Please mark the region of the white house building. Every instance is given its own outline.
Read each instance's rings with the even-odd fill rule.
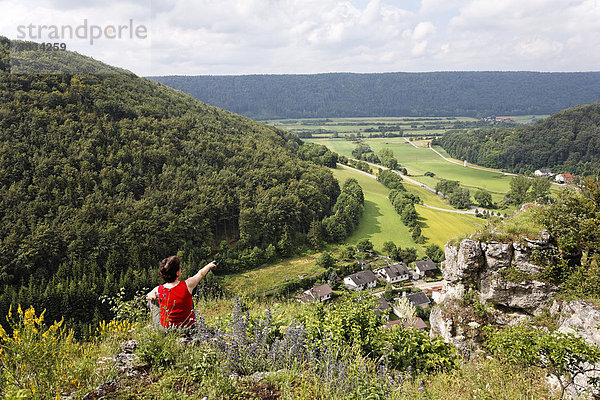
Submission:
[[[373,288],[377,285],[378,280],[376,276],[372,270],[363,270],[365,271],[360,271],[344,278],[344,284],[349,290],[353,290],[357,291],[364,290],[369,288]]]
[[[331,299],[333,292],[328,283],[322,285],[316,286],[310,289],[305,291],[302,295],[299,296],[298,300],[303,303],[322,302]]]
[[[415,270],[419,275],[420,277],[429,276],[433,276],[436,269],[437,270],[438,269],[433,261],[429,259],[424,259],[426,260],[420,260],[415,262]]]
[[[405,281],[409,280],[412,274],[410,272],[404,264],[404,263],[400,262],[381,269],[377,272],[387,281],[393,283]]]
[[[534,172],[534,175],[540,177],[550,177],[554,176],[550,169],[545,168],[543,169],[539,169]]]

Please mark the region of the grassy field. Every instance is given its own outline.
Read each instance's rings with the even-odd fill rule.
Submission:
[[[485,223],[484,220],[468,214],[461,214],[441,211],[428,208],[421,205],[416,205],[415,208],[419,215],[422,226],[422,235],[426,238],[428,244],[437,244],[443,248],[447,241],[453,238],[466,235],[474,232]]]
[[[376,250],[381,250],[382,243],[391,240],[401,247],[416,247],[422,255],[422,250],[413,240],[407,227],[403,225],[399,217],[388,198],[389,190],[380,183],[365,175],[351,170],[338,168],[333,173],[341,183],[350,177],[356,178],[363,189],[365,196],[365,212],[357,231],[348,239],[349,243],[354,243],[363,238],[369,238],[373,243]],[[424,247],[432,243],[442,246],[449,240],[455,237],[475,232],[485,221],[470,215],[440,211],[417,205],[416,209],[419,215],[423,233],[428,240]],[[449,209],[454,209],[433,193],[416,185],[405,183],[405,187],[409,192],[419,195],[423,202],[432,206]]]
[[[285,282],[287,278],[297,278],[297,275],[314,275],[324,270],[314,264],[320,253],[310,255],[292,259],[287,259],[274,264],[241,273],[229,275],[222,278],[221,283],[233,292],[239,294],[259,294],[274,288],[279,285]]]
[[[412,239],[410,232],[407,227],[402,224],[400,217],[396,212],[388,198],[389,193],[389,189],[377,181],[361,173],[339,167],[333,171],[341,186],[345,180],[349,178],[356,178],[363,190],[365,201],[365,207],[362,219],[358,228],[347,240],[348,243],[356,244],[359,240],[367,238],[373,243],[375,250],[381,251],[384,242],[391,240],[402,247],[413,247],[417,248],[422,252],[419,247]]]
[[[431,187],[435,187],[440,178],[460,181],[463,186],[469,188],[473,192],[479,189],[485,189],[491,192],[494,201],[500,201],[508,191],[511,177],[495,172],[468,168],[448,162],[432,151],[426,148],[416,148],[402,138],[374,138],[372,139],[363,139],[363,142],[369,144],[373,151],[378,152],[385,147],[391,149],[398,160],[407,169],[410,176],[416,180]],[[309,141],[325,145],[333,151],[346,156],[351,156],[352,150],[356,147],[355,143],[342,139],[313,139]],[[424,176],[425,172],[432,172],[436,174],[434,178]]]
[[[442,246],[450,239],[474,232],[484,221],[473,216],[435,210],[418,205],[416,207],[422,226],[423,235],[429,240],[424,246],[419,246],[413,240],[407,227],[403,224],[388,198],[389,189],[374,179],[362,173],[339,167],[332,172],[341,184],[348,178],[355,178],[363,189],[365,200],[365,209],[358,228],[346,241],[354,245],[361,239],[367,238],[373,243],[375,250],[381,251],[384,242],[391,241],[402,248],[413,247],[417,249],[419,256],[424,256],[424,247],[432,243]],[[260,294],[272,289],[285,282],[287,278],[294,278],[300,275],[315,275],[323,270],[314,264],[320,253],[284,260],[271,265],[237,274],[221,277],[221,283],[235,294]],[[427,204],[440,208],[453,209],[439,197],[417,185],[405,183],[406,190],[417,195]]]

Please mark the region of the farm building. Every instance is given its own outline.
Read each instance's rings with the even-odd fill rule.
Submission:
[[[420,277],[429,276],[433,276],[435,272],[438,268],[437,267],[433,261],[429,259],[424,259],[426,260],[420,260],[415,262],[415,270],[419,275]]]
[[[567,173],[563,174],[557,174],[555,178],[555,179],[558,183],[562,183],[562,184],[571,182],[575,179],[574,178],[571,174]]]
[[[416,307],[426,307],[430,305],[431,303],[430,299],[427,296],[424,292],[419,292],[417,293],[413,293],[406,296],[409,301]]]
[[[539,169],[534,172],[534,175],[540,177],[551,177],[554,175],[551,171],[550,169],[545,168],[543,169]]]

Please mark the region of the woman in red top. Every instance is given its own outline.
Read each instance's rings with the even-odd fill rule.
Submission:
[[[193,325],[195,321],[195,317],[193,306],[192,293],[200,281],[211,269],[215,269],[216,265],[212,262],[208,264],[201,269],[193,276],[183,281],[179,281],[181,273],[180,262],[178,256],[172,256],[162,260],[159,269],[159,274],[165,283],[156,287],[146,295],[148,300],[157,300],[160,308],[160,322],[161,326],[166,328],[173,327],[188,327]]]

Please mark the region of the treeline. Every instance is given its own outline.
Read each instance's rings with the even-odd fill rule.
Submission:
[[[430,72],[426,73],[369,73],[365,74],[333,73],[309,75],[187,76],[172,76],[150,77],[151,79],[190,94],[200,100],[256,119],[340,117],[457,116],[485,117],[492,115],[513,115],[550,114],[565,108],[600,100],[600,72],[574,73],[496,72]]]
[[[600,167],[600,102],[575,107],[556,113],[546,119],[540,120],[533,125],[513,128],[481,129],[466,131],[449,131],[437,142],[453,157],[480,165],[516,172],[531,172],[541,168],[550,168],[554,173],[569,172],[581,175],[597,174]]]
[[[448,200],[452,206],[461,209],[469,209],[472,204],[470,197],[470,193],[468,189],[461,187],[459,181],[453,181],[444,179],[440,179],[436,185],[436,193],[442,193]],[[484,206],[491,202],[491,195],[489,192],[481,191],[480,200],[480,205]]]
[[[212,259],[222,259],[218,273],[238,271],[257,266],[272,258],[293,253],[297,248],[309,246],[308,235],[313,221],[321,221],[333,213],[339,229],[336,240],[356,225],[361,206],[335,205],[341,190],[330,170],[303,159],[331,166],[336,156],[304,144],[294,135],[201,103],[189,96],[131,74],[115,72],[105,65],[69,52],[55,52],[74,70],[95,63],[97,74],[12,74],[8,73],[9,40],[0,41],[0,108],[0,314],[6,314],[11,304],[34,305],[39,309],[47,309],[46,320],[65,318],[80,326],[109,316],[97,299],[101,294],[112,294],[124,286],[129,293],[161,283],[157,275],[158,260],[177,253],[182,259],[185,277]],[[358,187],[347,188],[345,196],[359,202]],[[23,72],[29,72],[26,52],[19,55]],[[37,52],[31,52],[30,57],[37,59]]]
[[[332,215],[323,219],[322,224],[328,241],[340,243],[350,235],[358,225],[364,209],[364,195],[360,186],[356,180],[351,178],[345,182],[334,206]]]
[[[402,183],[402,178],[395,172],[388,170],[381,170],[378,174],[378,180],[391,190],[389,194],[389,199],[398,214],[399,214],[404,225],[410,229],[413,240],[418,243],[425,242],[422,236],[421,227],[418,220],[418,215],[414,205],[420,203],[421,199],[417,196],[407,192]]]
[[[376,154],[370,147],[370,145],[361,141],[358,141],[356,147],[352,152],[352,156],[359,160],[369,162],[367,163],[379,164],[392,170],[402,170],[406,175],[406,168],[400,168],[398,160],[394,156],[392,150],[388,148],[384,148],[380,150],[379,154]]]
[[[303,142],[303,145],[298,149],[298,154],[302,160],[314,162],[316,164],[326,166],[331,168],[335,168],[338,161],[339,156],[335,153],[330,151],[326,146],[307,142]]]

